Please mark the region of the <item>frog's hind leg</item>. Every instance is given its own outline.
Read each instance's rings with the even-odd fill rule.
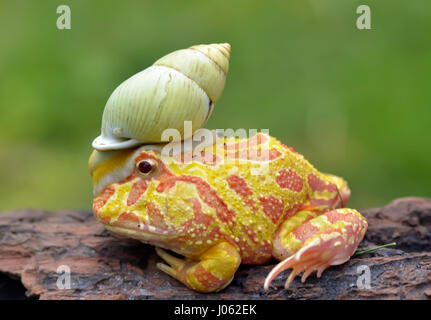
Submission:
[[[168,274],[183,283],[188,287],[199,292],[215,292],[224,289],[232,280],[235,273],[241,262],[241,258],[237,248],[227,242],[222,242],[213,246],[200,255],[197,260],[187,258],[183,259],[177,258],[169,254],[160,248],[156,248],[157,254],[168,264],[158,263],[157,266],[160,270]]]
[[[264,285],[265,290],[268,290],[269,286],[273,279],[283,271],[291,268],[293,269],[286,282],[285,287],[287,289],[295,277],[303,271],[302,282],[313,272],[317,270],[317,277],[320,277],[323,271],[330,266],[342,264],[350,259],[365,234],[367,227],[367,222],[356,210],[343,208],[330,211],[309,220],[300,225],[288,234],[289,240],[284,242],[289,244],[292,248],[298,245],[298,250],[273,268],[266,278]]]

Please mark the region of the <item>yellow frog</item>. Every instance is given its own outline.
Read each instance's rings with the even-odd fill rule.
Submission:
[[[222,290],[231,282],[240,264],[265,264],[273,257],[281,261],[269,274],[263,285],[267,290],[272,280],[283,270],[293,268],[286,282],[286,289],[295,277],[303,271],[302,282],[315,270],[319,278],[325,269],[332,265],[339,265],[349,260],[366,232],[367,223],[357,210],[344,208],[350,196],[350,190],[342,178],[319,172],[303,156],[267,134],[260,133],[248,139],[224,138],[200,150],[183,152],[175,156],[162,154],[160,145],[146,145],[132,149],[106,152],[94,151],[89,161],[89,168],[93,178],[95,196],[93,204],[94,215],[111,232],[117,235],[133,238],[156,246],[157,253],[166,263],[158,263],[157,267],[195,291],[210,292]],[[170,250],[186,257],[182,259],[166,252],[162,248]],[[189,155],[191,160],[184,161]]]

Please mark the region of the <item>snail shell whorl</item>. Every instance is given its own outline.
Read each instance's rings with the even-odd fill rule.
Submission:
[[[127,148],[145,143],[156,143],[161,142],[161,136],[163,131],[168,128],[173,128],[179,131],[183,139],[189,137],[184,135],[184,121],[192,121],[192,132],[202,127],[211,115],[214,103],[218,101],[224,89],[229,64],[230,50],[230,44],[211,44],[209,45],[199,45],[184,49],[175,51],[161,58],[150,67],[136,74],[119,85],[110,96],[105,107],[102,120],[102,135],[93,140],[93,147],[98,150],[115,150]]]
[[[216,103],[220,98],[223,91],[229,66],[230,48],[230,44],[213,44],[209,45],[199,45],[193,46],[187,49],[179,50],[171,53],[163,57],[153,64],[163,66],[175,69],[188,77],[197,83],[206,93],[212,102]]]

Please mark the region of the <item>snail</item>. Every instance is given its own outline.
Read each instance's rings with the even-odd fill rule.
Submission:
[[[189,48],[175,51],[162,57],[151,66],[127,79],[116,88],[108,99],[103,112],[101,134],[92,143],[93,148],[100,151],[128,149],[142,144],[151,144],[163,142],[161,138],[164,130],[170,128],[178,130],[183,140],[188,138],[205,124],[212,112],[215,104],[220,98],[224,89],[229,64],[230,46],[227,42],[222,44],[196,45]],[[192,121],[192,130],[188,133],[184,131],[184,121]]]

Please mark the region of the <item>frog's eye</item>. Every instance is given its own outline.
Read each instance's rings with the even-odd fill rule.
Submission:
[[[136,166],[138,173],[142,175],[143,176],[149,176],[153,174],[157,171],[158,164],[157,161],[156,161],[152,159],[145,159],[147,160],[142,160],[137,163]]]

